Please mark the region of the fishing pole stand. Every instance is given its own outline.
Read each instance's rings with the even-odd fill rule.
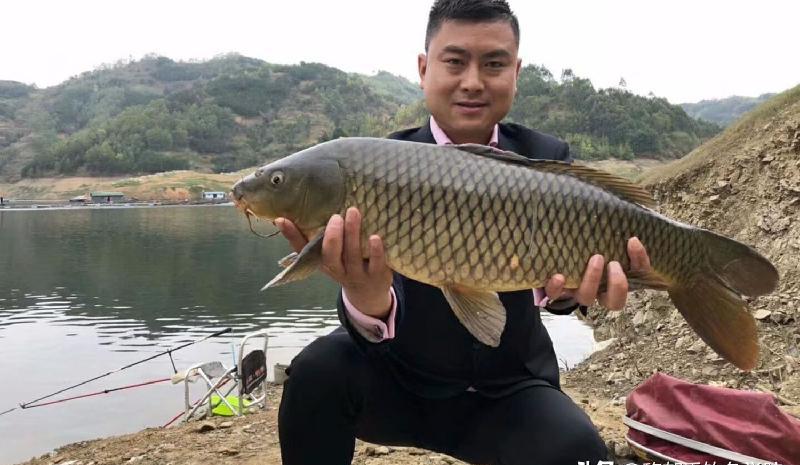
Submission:
[[[267,329],[244,335],[240,342],[236,366],[226,367],[219,361],[197,363],[173,377],[173,383],[184,381],[185,410],[182,421],[188,421],[195,417],[210,416],[220,409],[225,412],[220,414],[230,416],[242,416],[248,408],[256,406],[263,409],[266,404],[267,365],[266,356],[268,345]],[[200,380],[204,382],[207,390],[203,397],[193,403],[190,401],[189,385]],[[262,349],[255,349],[244,355],[247,341],[259,338],[263,339]],[[234,396],[230,395],[235,389],[238,393]],[[199,415],[201,411],[206,415]]]

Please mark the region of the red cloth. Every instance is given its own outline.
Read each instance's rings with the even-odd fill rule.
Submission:
[[[749,456],[776,462],[782,465],[800,465],[800,421],[778,408],[771,394],[694,384],[656,372],[627,396],[626,407],[628,417],[639,422],[694,440]],[[688,463],[694,462],[727,465],[730,461],[680,446],[635,430],[631,428],[629,432],[630,439],[663,455]]]

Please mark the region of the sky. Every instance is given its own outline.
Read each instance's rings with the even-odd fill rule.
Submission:
[[[423,51],[427,16],[432,0],[272,0],[250,1],[118,0],[92,1],[2,0],[0,7],[0,80],[15,80],[45,88],[102,65],[158,53],[176,60],[208,59],[224,53],[237,53],[275,63],[320,62],[346,71],[370,74],[382,69],[418,82],[416,56]],[[596,88],[616,86],[623,77],[630,91],[644,95],[653,93],[675,104],[738,95],[755,96],[768,92],[778,92],[800,84],[800,37],[797,33],[800,1],[794,0],[629,0],[508,0],[521,26],[520,57],[524,64],[545,65],[557,78],[565,68],[571,68],[578,76],[591,79]]]

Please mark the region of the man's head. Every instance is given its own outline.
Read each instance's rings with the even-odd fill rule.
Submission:
[[[494,125],[507,114],[513,102],[520,65],[518,57],[519,33],[518,21],[504,0],[437,0],[430,11],[425,44],[426,53],[418,56],[418,64],[421,82],[428,109],[441,127],[457,143],[486,143]]]

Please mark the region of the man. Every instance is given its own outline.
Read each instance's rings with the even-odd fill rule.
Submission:
[[[343,218],[334,214],[326,228],[323,245],[323,271],[343,286],[338,305],[341,328],[309,345],[292,361],[279,412],[279,431],[284,465],[350,464],[356,437],[380,444],[416,446],[442,452],[471,463],[492,464],[576,464],[580,461],[595,463],[606,458],[606,448],[588,417],[560,390],[558,368],[551,341],[541,321],[535,302],[554,313],[564,314],[595,301],[605,266],[602,256],[591,257],[580,288],[570,293],[563,289],[564,277],[556,274],[548,282],[538,303],[530,290],[499,294],[507,312],[507,324],[497,349],[480,344],[457,320],[439,289],[394,273],[387,267],[380,237],[369,236],[369,261],[361,257],[360,213],[351,207]],[[394,133],[391,138],[429,143],[475,143],[493,145],[534,158],[571,160],[566,142],[513,124],[498,124],[512,105],[521,64],[518,56],[519,32],[517,20],[504,0],[437,0],[431,11],[426,38],[426,53],[418,57],[419,73],[431,119],[422,127]],[[622,309],[628,292],[627,280],[618,262],[607,265],[608,292],[598,299],[609,309]],[[289,221],[280,219],[276,223],[296,251],[308,242]],[[647,256],[639,240],[631,239],[628,249],[633,269],[650,267]]]

